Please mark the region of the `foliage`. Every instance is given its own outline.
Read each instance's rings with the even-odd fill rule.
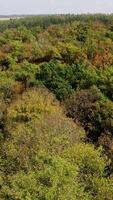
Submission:
[[[0,21],[0,199],[7,200],[78,200],[113,200],[113,15],[94,14],[96,15],[73,15],[33,16],[14,20],[4,21]]]
[[[113,105],[111,101],[107,100],[97,88],[94,87],[89,90],[85,90],[79,91],[74,94],[69,98],[71,99],[66,100],[65,104],[66,106],[67,112],[67,116],[74,118],[74,121],[80,123],[85,129],[91,138],[92,137],[94,141],[95,140],[97,141],[101,134],[106,132],[110,132],[112,135],[113,131],[112,125],[113,123],[113,108],[112,110]]]

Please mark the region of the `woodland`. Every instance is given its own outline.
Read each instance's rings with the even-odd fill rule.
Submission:
[[[15,19],[0,21],[0,200],[113,200],[113,15],[108,15],[98,14],[92,15],[55,15],[27,17],[20,19]]]

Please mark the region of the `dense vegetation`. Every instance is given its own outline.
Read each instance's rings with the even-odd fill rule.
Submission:
[[[62,15],[60,16],[44,16],[30,17],[17,20],[0,21],[0,199],[3,200],[113,200],[113,15]]]

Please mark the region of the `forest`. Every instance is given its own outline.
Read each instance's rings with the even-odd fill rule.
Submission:
[[[113,15],[96,14],[90,15],[47,15],[29,17],[0,21],[0,200],[113,200]]]

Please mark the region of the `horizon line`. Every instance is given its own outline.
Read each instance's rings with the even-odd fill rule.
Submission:
[[[104,12],[80,12],[82,13],[78,12],[80,13],[33,13],[35,14],[31,13],[21,14],[22,13],[17,14],[19,13],[4,14],[0,14],[0,18],[2,16],[32,16],[47,15],[94,15],[98,14],[97,15],[99,14],[102,15],[100,14],[105,15],[112,15],[113,13],[113,12],[108,13]]]

